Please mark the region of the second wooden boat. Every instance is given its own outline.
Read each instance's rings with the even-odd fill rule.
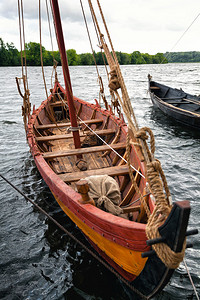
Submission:
[[[159,108],[160,110],[174,119],[178,122],[185,125],[189,126],[193,128],[200,129],[200,96],[191,95],[185,92],[181,89],[175,89],[157,82],[153,81],[149,74],[149,90],[151,99],[154,106]]]

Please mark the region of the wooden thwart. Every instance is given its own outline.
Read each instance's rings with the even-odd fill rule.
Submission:
[[[37,129],[50,129],[63,127],[67,127],[71,126],[71,123],[69,122],[65,123],[51,124],[47,124],[39,125],[38,124]],[[103,120],[101,119],[94,119],[90,120],[85,120],[84,123],[81,121],[80,120],[79,124],[83,124],[86,123],[87,125],[92,124],[104,123],[103,122]]]
[[[59,106],[64,106],[66,104],[68,107],[68,103],[67,102],[63,100],[64,101],[58,101],[50,103],[50,105],[54,107]]]
[[[187,98],[181,97],[173,97],[169,98],[161,98],[161,100],[174,100],[181,99],[182,101],[186,101],[184,102],[166,102],[169,104],[185,104],[185,102],[192,103],[193,103],[200,106],[200,99],[199,101],[194,99]]]
[[[72,149],[61,151],[49,152],[43,153],[43,157],[46,159],[51,159],[59,157],[76,155],[79,154],[85,154],[98,152],[110,150],[110,147],[106,145],[101,145],[103,146],[88,147],[86,148]],[[125,143],[119,143],[117,144],[112,144],[111,146],[114,150],[125,149],[126,145]]]
[[[123,209],[123,213],[125,213],[136,212],[140,210],[141,206],[139,205],[135,206],[133,206],[125,208],[121,208]]]
[[[154,90],[152,89],[157,90],[161,88],[154,86],[150,86],[150,89]]]
[[[118,167],[118,166],[103,168],[101,169],[89,170],[81,172],[68,173],[64,174],[58,175],[64,182],[72,182],[77,181],[83,178],[85,178],[94,175],[102,175],[115,176],[119,176],[128,174],[129,171],[128,166],[124,165],[126,166],[122,166]]]
[[[36,141],[41,142],[57,140],[68,139],[68,138],[72,138],[72,133],[68,134],[58,135],[45,136],[41,137],[36,137]],[[115,130],[111,129],[105,129],[103,130],[97,130],[94,132],[98,135],[105,135],[114,134],[115,132]],[[83,137],[87,135],[87,132],[82,133],[81,131],[80,133],[80,137]],[[92,132],[89,133],[92,135],[94,135],[94,133]]]

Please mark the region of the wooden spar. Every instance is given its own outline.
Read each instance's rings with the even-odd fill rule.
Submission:
[[[72,128],[78,128],[78,127],[75,108],[74,106],[72,89],[70,77],[68,64],[64,40],[62,27],[59,8],[57,0],[52,0],[52,9],[55,25],[57,36],[58,46],[60,51],[62,66],[64,78],[66,93],[69,109],[70,119]],[[73,135],[74,143],[76,149],[81,147],[79,132],[79,130],[74,130],[76,131],[72,131]],[[76,156],[79,158],[82,158],[82,154]]]

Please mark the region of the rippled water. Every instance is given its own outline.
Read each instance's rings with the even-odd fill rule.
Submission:
[[[1,193],[0,210],[0,299],[99,299],[130,299],[125,286],[93,258],[72,241],[42,215],[37,211],[9,186],[0,179],[0,189]],[[169,64],[167,65],[159,65],[123,66],[122,69],[135,112],[140,126],[148,126],[153,130],[156,140],[156,157],[161,161],[174,200],[190,200],[192,210],[190,220],[190,228],[200,228],[200,172],[200,133],[177,124],[161,112],[153,108],[147,93],[147,76],[150,72],[154,80],[177,88],[181,87],[187,92],[194,94],[200,94],[199,64]],[[0,68],[1,93],[0,108],[0,172],[11,181],[28,196],[40,205],[77,237],[86,243],[82,235],[69,219],[62,213],[37,170],[26,142],[21,113],[22,100],[18,94],[15,82],[15,77],[20,76],[21,68]],[[96,76],[94,67],[72,67],[71,72],[74,95],[90,101],[98,97]],[[183,264],[175,273],[170,283],[156,299],[195,299],[194,293]],[[189,239],[194,243],[194,248],[186,251],[186,261],[192,277],[200,294],[200,244],[199,235]],[[28,69],[29,79],[29,87],[31,91],[31,101],[37,107],[45,97],[40,68],[32,67]],[[47,78],[51,76],[51,68],[47,67],[45,71]],[[103,68],[99,68],[103,78],[105,76]],[[58,73],[60,79],[61,68]]]

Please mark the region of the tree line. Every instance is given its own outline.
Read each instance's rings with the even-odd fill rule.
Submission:
[[[179,63],[195,62],[200,62],[200,52],[194,51],[191,51],[187,52],[167,52],[163,55],[168,59],[169,62],[174,63],[174,62]]]
[[[117,59],[118,57],[119,64],[123,65],[134,64],[156,64],[172,62],[200,62],[200,52],[177,52],[158,53],[154,55],[151,55],[147,53],[140,53],[139,51],[135,51],[129,54],[127,53],[116,51]],[[93,58],[93,54],[87,53],[77,54],[75,49],[68,49],[67,52],[68,62],[70,66],[85,65],[94,65],[94,57],[96,61],[97,65],[104,65],[104,63],[107,63],[105,55],[101,52],[95,52]],[[0,37],[0,66],[21,66],[21,52],[17,50],[13,43],[5,43]],[[28,66],[41,66],[40,49],[40,43],[30,42],[25,44],[26,56],[26,62]],[[53,58],[58,62],[58,65],[61,65],[61,61],[59,51],[49,51],[42,47],[42,52],[43,62],[44,66],[49,66],[53,65]]]
[[[121,65],[134,64],[158,64],[164,61],[166,63],[168,63],[162,53],[158,53],[155,55],[150,55],[147,53],[143,54],[138,51],[135,51],[130,54],[116,51],[116,53],[118,60]],[[91,53],[87,53],[77,54],[75,49],[68,49],[67,54],[68,62],[70,66],[85,65],[95,65],[94,58],[97,64],[98,65],[104,65],[104,63],[107,63],[105,55],[101,52],[94,53],[94,57]],[[6,45],[0,37],[0,66],[17,66],[21,65],[21,53],[16,48],[13,43],[8,44],[7,42]],[[25,44],[26,56],[26,62],[28,66],[41,66],[40,49],[40,43],[30,42]],[[45,66],[49,66],[53,64],[53,58],[58,62],[58,65],[61,65],[61,61],[59,51],[54,51],[54,52],[46,50],[45,47],[42,47],[42,51],[43,63]]]

